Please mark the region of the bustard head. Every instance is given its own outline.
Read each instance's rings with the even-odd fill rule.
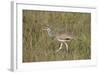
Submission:
[[[56,36],[55,35],[54,30],[53,32],[49,26],[47,26],[45,27],[41,30],[46,30],[47,31],[49,36],[52,37]]]
[[[50,31],[52,30],[48,27],[46,27],[41,30],[45,30],[49,32]]]

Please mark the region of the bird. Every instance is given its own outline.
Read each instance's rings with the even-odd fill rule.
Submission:
[[[67,42],[72,41],[70,40],[74,39],[73,34],[74,33],[66,32],[61,33],[52,31],[50,27],[49,26],[45,26],[47,27],[43,28],[43,30],[46,30],[49,36],[49,37],[53,37],[55,39],[59,42],[60,42],[60,44],[59,48],[55,51],[58,52],[62,49],[63,45],[67,46],[66,47],[67,52],[68,50],[68,46]]]

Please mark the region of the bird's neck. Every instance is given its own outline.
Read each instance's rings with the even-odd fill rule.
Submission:
[[[50,28],[48,31],[47,31],[49,36],[52,37],[54,37],[54,35],[52,31],[51,30]]]

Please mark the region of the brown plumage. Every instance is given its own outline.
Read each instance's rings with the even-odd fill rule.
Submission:
[[[73,39],[73,35],[65,33],[61,34],[58,34],[54,37],[58,40],[67,41],[69,41]]]
[[[55,52],[57,52],[62,49],[63,43],[66,47],[67,52],[68,50],[68,46],[67,42],[72,41],[70,40],[75,39],[73,37],[73,33],[67,32],[63,33],[65,32],[61,33],[55,32],[57,33],[52,32],[50,28],[48,27],[47,27],[44,29],[42,30],[47,30],[48,34],[50,37],[54,37],[55,39],[61,43],[59,49]]]

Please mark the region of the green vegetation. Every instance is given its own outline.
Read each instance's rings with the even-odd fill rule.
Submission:
[[[61,12],[43,11],[25,10],[23,10],[23,62],[31,62],[48,61],[52,61],[69,60],[78,60],[87,59],[91,59],[91,15],[90,13],[86,13],[70,12]],[[46,31],[43,31],[42,28],[47,25],[49,25],[53,28],[52,29],[56,31],[56,32],[60,30],[71,32],[73,32],[75,36],[75,40],[72,40],[72,41],[68,43],[69,47],[69,51],[67,52],[65,48],[65,46],[63,46],[63,49],[62,49],[57,53],[54,52],[59,48],[60,43],[52,38],[49,37]]]

